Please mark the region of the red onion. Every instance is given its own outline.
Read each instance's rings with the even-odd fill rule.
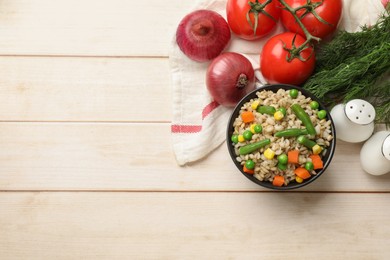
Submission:
[[[239,53],[227,52],[220,55],[212,61],[208,68],[206,76],[206,84],[209,92],[216,102],[227,107],[233,107],[248,93],[254,89],[255,83],[254,71],[252,65],[248,59]]]
[[[230,29],[226,21],[222,16],[215,12],[210,10],[197,10],[184,17],[177,28],[176,39],[178,45],[184,54],[186,54],[189,58],[199,62],[202,62],[210,60],[218,56],[227,45],[231,36]]]

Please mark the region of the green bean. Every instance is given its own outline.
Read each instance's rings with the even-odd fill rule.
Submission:
[[[260,106],[257,108],[257,112],[261,113],[262,114],[266,114],[271,115],[273,116],[276,111],[275,107],[271,106],[267,106],[263,105],[265,106]]]
[[[302,135],[306,135],[308,134],[307,129],[291,128],[289,129],[283,130],[275,133],[274,136],[277,137],[294,137]]]
[[[313,141],[302,135],[297,138],[298,143],[303,145],[311,149],[312,148],[316,145],[316,142]]]
[[[271,143],[270,139],[266,139],[253,143],[240,147],[239,150],[240,155],[245,155],[253,152]]]
[[[294,113],[302,122],[305,126],[309,135],[315,136],[316,135],[316,131],[311,120],[309,116],[299,104],[293,104],[291,107],[291,108]]]

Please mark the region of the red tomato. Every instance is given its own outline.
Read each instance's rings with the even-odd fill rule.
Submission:
[[[263,10],[268,14],[273,17],[273,19],[261,12],[259,12],[256,33],[254,33],[254,29],[255,28],[251,27],[255,25],[255,16],[253,12],[249,12],[250,22],[248,22],[247,17],[247,13],[263,3],[267,2],[267,0],[228,0],[226,9],[227,13],[227,20],[230,27],[233,32],[239,37],[248,40],[253,40],[258,39],[270,33],[276,27],[276,23],[279,19],[280,15],[280,10],[278,1],[274,0],[267,4]],[[254,6],[253,9],[249,3],[253,3]]]
[[[314,9],[318,16],[328,23],[323,23],[318,19],[311,13],[307,13],[301,20],[304,25],[311,34],[322,39],[331,34],[335,31],[339,22],[341,16],[342,10],[342,0],[310,0],[314,4],[322,2],[318,7]],[[283,9],[281,16],[281,20],[284,27],[289,31],[298,33],[305,36],[303,31],[292,15],[289,11]],[[284,0],[290,7],[295,8],[302,6],[307,4],[307,0]],[[302,9],[297,12],[298,17],[302,17],[306,10]]]
[[[286,33],[279,34],[269,39],[264,46],[260,55],[260,69],[265,79],[271,84],[280,83],[296,85],[299,85],[306,81],[313,71],[315,66],[315,54],[313,48],[309,47],[303,50],[300,54],[300,56],[304,61],[300,60],[299,58],[295,58],[290,61],[287,60],[288,57],[291,57],[286,49],[291,49],[293,44],[292,43],[295,36],[294,46],[299,47],[305,42],[305,38],[297,34],[290,32],[284,32]]]

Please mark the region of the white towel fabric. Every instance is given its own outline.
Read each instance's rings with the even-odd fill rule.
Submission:
[[[227,123],[232,112],[232,108],[227,108],[220,105],[213,101],[207,90],[205,83],[205,75],[209,62],[203,63],[199,63],[191,60],[182,53],[177,45],[174,37],[172,41],[172,47],[169,58],[170,62],[173,105],[173,115],[171,128],[173,148],[178,165],[182,165],[199,160],[207,155],[224,142],[226,137]],[[344,29],[351,32],[358,31],[362,25],[370,25],[375,24],[379,16],[385,10],[380,0],[344,0],[342,17],[339,26],[340,29]],[[251,61],[255,68],[257,67],[260,51],[262,47],[269,38],[284,31],[284,30],[279,22],[276,30],[270,35],[260,40],[254,41],[246,41],[238,38],[232,34],[232,38],[229,45],[224,51],[231,51],[245,54]],[[214,10],[226,18],[225,8],[226,6],[226,0],[203,0],[198,3],[194,9],[205,9]],[[186,14],[187,13],[183,13],[183,18]],[[187,10],[188,13],[193,10]]]

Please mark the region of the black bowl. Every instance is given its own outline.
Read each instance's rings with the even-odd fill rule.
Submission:
[[[244,176],[253,182],[263,187],[276,190],[288,190],[300,188],[308,184],[313,182],[321,176],[325,171],[329,165],[333,157],[335,149],[336,143],[336,134],[334,125],[329,111],[320,100],[308,91],[304,89],[297,86],[282,84],[274,84],[270,85],[266,85],[260,88],[254,90],[246,95],[236,106],[229,120],[227,130],[227,140],[228,150],[231,158],[238,169]],[[322,158],[324,164],[322,169],[316,170],[317,174],[308,179],[303,181],[302,183],[298,183],[294,181],[285,186],[277,187],[279,186],[274,186],[271,182],[258,180],[253,174],[248,174],[243,171],[242,166],[236,159],[236,155],[231,141],[231,137],[233,133],[233,125],[234,121],[239,115],[240,108],[247,102],[254,98],[258,98],[257,97],[256,93],[263,90],[270,90],[276,93],[280,88],[287,90],[292,89],[296,89],[301,92],[304,96],[309,97],[313,100],[317,101],[320,105],[319,110],[322,109],[327,111],[327,115],[326,119],[331,121],[331,134],[333,135],[333,139],[330,143],[330,145],[327,149],[325,154]]]

